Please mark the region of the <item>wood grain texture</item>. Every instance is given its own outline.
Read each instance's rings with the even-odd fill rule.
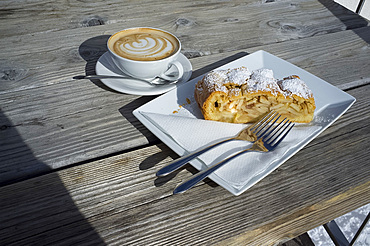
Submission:
[[[370,202],[369,157],[369,139],[370,29],[368,21],[330,0],[277,1],[273,0],[223,1],[147,1],[143,2],[91,1],[3,0],[0,6],[0,82],[0,245],[241,245],[275,245],[282,243],[332,219]],[[99,81],[74,81],[71,77],[81,74],[94,74],[96,62],[107,50],[105,44],[111,34],[124,28],[135,26],[153,26],[173,32],[182,41],[182,51],[192,62],[195,77],[257,50],[265,50],[310,72],[355,96],[357,101],[346,114],[305,148],[276,170],[237,198],[208,179],[182,195],[173,196],[172,191],[176,185],[197,171],[188,166],[165,178],[155,178],[155,171],[179,156],[163,144],[132,115],[132,111],[155,97],[142,97],[118,93],[106,87]]]
[[[167,27],[174,30],[181,29],[185,30],[197,28],[199,35],[185,36],[195,40],[194,47],[200,45],[205,47],[201,40],[195,38],[202,35],[202,31],[213,28],[215,36],[219,37],[219,33],[225,33],[225,27],[232,25],[240,26],[244,30],[261,30],[268,27],[263,33],[268,34],[269,30],[274,30],[282,34],[277,40],[284,40],[291,38],[305,37],[359,27],[365,23],[355,15],[338,4],[328,0],[316,1],[309,0],[290,2],[292,1],[259,1],[255,0],[241,1],[199,1],[186,1],[160,2],[151,0],[143,2],[118,2],[110,0],[102,2],[86,1],[81,2],[76,0],[66,1],[61,0],[55,1],[45,1],[5,0],[0,2],[0,17],[5,20],[7,25],[1,27],[1,37],[29,34],[34,35],[72,29],[85,29],[90,27],[109,26],[121,29],[130,26],[148,26]],[[264,36],[252,39],[260,43]],[[339,19],[347,20],[345,24],[341,23]],[[333,12],[324,11],[328,7]],[[314,14],[319,20],[312,19]],[[272,42],[276,40],[266,40],[264,41]],[[156,18],[147,18],[154,15]],[[235,27],[235,32],[240,32]]]
[[[7,48],[0,51],[0,72],[4,73],[3,79],[5,83],[2,87],[2,91],[20,90],[59,83],[83,71],[94,72],[94,60],[106,51],[105,42],[108,36],[123,28],[142,25],[159,27],[175,33],[183,43],[183,53],[190,57],[206,56],[230,51],[243,50],[258,46],[291,40],[299,40],[309,37],[338,32],[349,29],[354,30],[368,25],[367,21],[345,9],[339,5],[330,1],[321,2],[310,0],[297,3],[286,1],[263,3],[259,1],[252,1],[244,3],[225,2],[211,3],[203,5],[186,2],[175,2],[175,7],[170,4],[136,3],[130,4],[130,10],[123,4],[111,3],[90,3],[82,11],[77,3],[72,7],[61,7],[73,3],[69,2],[47,2],[46,7],[40,8],[40,14],[35,15],[36,10],[43,1],[28,3],[19,6],[16,1],[10,2],[2,1],[4,12],[10,14],[4,15],[7,25],[2,25],[0,31],[3,35],[0,40],[1,46]],[[95,8],[111,13],[116,18],[122,18],[124,24],[113,21],[109,24],[85,28],[75,28],[61,25],[74,15],[84,17],[84,13],[78,13],[84,11],[91,14]],[[157,16],[154,20],[141,17],[149,12],[155,12],[150,6],[157,8]],[[64,11],[52,16],[53,11]],[[44,28],[44,31],[32,31],[33,27],[38,30]],[[12,4],[17,4],[18,8],[11,8]],[[39,25],[32,25],[35,21]],[[55,71],[62,71],[57,75]],[[41,23],[45,22],[45,28]],[[166,17],[171,14],[171,18]],[[136,17],[132,19],[131,15]]]
[[[208,180],[181,195],[171,195],[173,188],[180,182],[190,176],[194,169],[187,167],[166,178],[155,179],[155,171],[176,157],[172,151],[162,144],[99,160],[0,188],[1,203],[0,220],[0,237],[3,244],[10,245],[26,245],[37,242],[56,245],[74,244],[147,245],[274,245],[299,235],[308,230],[370,202],[370,188],[369,153],[361,150],[370,148],[369,138],[370,128],[368,124],[370,113],[368,105],[370,85],[348,91],[358,100],[348,112],[307,146],[272,173],[237,198]]]
[[[88,160],[104,155],[108,155],[158,141],[132,114],[133,110],[154,98],[121,94],[107,89],[98,81],[75,81],[71,78],[86,68],[87,74],[91,72],[98,57],[105,52],[104,42],[99,38],[83,42],[80,48],[81,55],[86,61],[67,52],[67,56],[58,56],[56,52],[37,52],[18,56],[26,61],[34,61],[33,68],[27,68],[23,79],[3,80],[1,84],[0,111],[2,137],[0,148],[2,166],[0,174],[0,183],[7,183],[48,172],[52,170]],[[194,76],[197,76],[246,54],[263,49],[309,71],[331,83],[345,89],[370,83],[369,61],[370,50],[366,41],[370,35],[370,27],[356,29],[356,35],[351,31],[328,34],[331,39],[321,36],[250,48],[251,49],[199,57],[191,59],[194,69]],[[338,44],[334,44],[328,40],[338,40]],[[49,56],[48,60],[42,60],[43,56]],[[319,48],[315,47],[317,43],[321,44]]]

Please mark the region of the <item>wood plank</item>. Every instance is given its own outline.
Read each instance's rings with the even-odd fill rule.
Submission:
[[[212,59],[215,63],[209,63],[210,59],[205,59],[202,57],[191,59],[194,71],[194,76],[198,76],[227,63],[250,53],[260,50],[264,50],[285,60],[303,69],[344,90],[352,88],[370,83],[370,75],[367,68],[370,66],[370,62],[368,58],[368,54],[370,39],[370,31],[369,27],[357,29],[353,31],[329,34],[306,39],[292,40],[286,42],[254,47],[234,53],[225,53],[212,55]],[[320,42],[320,46],[315,45]]]
[[[348,91],[358,100],[348,112],[317,138],[267,177],[237,198],[222,188],[209,181],[201,183],[184,194],[171,196],[172,189],[180,182],[190,176],[194,169],[190,168],[182,169],[169,177],[155,179],[154,172],[177,156],[163,144],[145,148],[78,166],[0,188],[0,221],[0,237],[4,245],[25,245],[39,242],[45,244],[69,244],[82,243],[132,245],[174,244],[185,245],[193,244],[212,245],[272,245],[286,241],[330,220],[370,202],[370,189],[369,152],[362,150],[370,148],[369,138],[370,128],[368,124],[370,116],[369,98],[370,84]]]
[[[95,158],[102,155],[108,155],[159,141],[131,114],[134,109],[155,97],[140,97],[113,92],[89,81],[72,81],[72,76],[84,70],[84,66],[91,67],[90,62],[86,65],[85,61],[77,59],[70,63],[70,55],[59,57],[55,53],[50,55],[56,67],[60,67],[59,73],[52,72],[45,62],[50,63],[50,60],[44,61],[34,53],[36,57],[30,60],[36,62],[36,67],[28,71],[29,77],[17,80],[6,80],[0,85],[2,89],[0,100],[1,110],[0,116],[2,137],[0,147],[1,162],[0,183],[11,183],[18,180],[48,172],[52,170]],[[309,38],[256,47],[246,50],[241,50],[191,59],[194,69],[194,76],[202,74],[243,55],[250,53],[256,50],[263,49],[309,71],[335,85],[340,86],[344,89],[369,83],[370,52],[366,40],[370,39],[370,27],[356,29],[356,36],[352,31],[348,31]],[[95,62],[102,49],[98,44],[98,47],[90,46],[89,50],[97,51],[89,57]],[[339,44],[333,44],[331,40],[337,40]],[[315,48],[317,43],[323,44],[319,48]],[[343,68],[343,64],[352,64],[348,66]],[[25,60],[31,59],[26,55]],[[23,83],[28,84],[23,87]]]
[[[52,83],[63,82],[70,77],[87,69],[90,70],[94,64],[91,60],[106,51],[104,43],[108,35],[127,26],[152,25],[171,31],[178,35],[183,44],[183,52],[190,57],[207,55],[245,49],[252,47],[290,40],[296,40],[314,36],[367,26],[368,22],[357,15],[345,10],[337,4],[327,1],[320,2],[312,0],[306,0],[294,5],[289,1],[266,2],[252,1],[242,4],[223,2],[216,4],[197,5],[186,1],[170,4],[154,4],[150,1],[146,4],[134,4],[128,12],[126,5],[110,3],[95,3],[80,9],[80,5],[61,7],[68,2],[50,2],[45,6],[43,1],[20,4],[16,2],[3,2],[7,25],[2,25],[0,45],[7,48],[0,51],[0,72],[4,73],[8,83],[2,85],[2,91],[9,90],[18,90],[48,85]],[[62,28],[62,23],[70,23],[71,15],[84,17],[83,11],[91,14],[96,8],[111,14],[116,18],[121,18],[125,14],[124,25],[113,19],[109,25],[101,25],[88,28],[73,28],[69,25]],[[158,7],[158,17],[153,20],[141,17],[149,12],[155,12]],[[55,71],[68,70],[68,74],[61,78]],[[80,55],[89,60],[87,64],[81,59]],[[39,31],[43,28],[43,23],[47,23],[44,31]],[[229,40],[239,40],[231,45]],[[90,47],[85,51],[87,42]],[[39,4],[43,4],[44,8],[39,8]],[[147,9],[151,4],[155,7]],[[43,77],[34,77],[36,74]],[[136,16],[133,20],[130,16]]]
[[[194,44],[193,48],[200,50],[195,46],[204,47],[204,44],[210,45],[213,43],[203,43],[199,37],[206,31],[212,28],[217,37],[221,30],[231,26],[242,27],[232,29],[236,30],[257,30],[261,28],[269,28],[262,32],[263,36],[253,38],[251,43],[282,41],[288,38],[299,38],[330,32],[335,32],[361,26],[365,26],[363,20],[338,4],[328,0],[317,1],[305,0],[293,3],[289,1],[266,1],[250,0],[241,2],[229,1],[210,1],[206,3],[183,1],[161,2],[151,0],[144,3],[135,2],[123,3],[112,0],[101,2],[91,2],[49,1],[4,0],[0,2],[1,16],[7,23],[1,26],[0,37],[18,36],[26,34],[35,35],[73,29],[89,29],[87,27],[108,26],[120,29],[135,26],[147,26],[166,27],[174,30],[181,29],[186,32],[190,29],[198,29],[199,36],[186,36]],[[274,40],[265,39],[266,35],[269,35],[269,31],[275,30],[282,33],[278,39]],[[155,12],[155,18],[150,18]]]

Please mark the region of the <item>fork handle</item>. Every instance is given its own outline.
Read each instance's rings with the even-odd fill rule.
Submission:
[[[178,186],[176,188],[173,193],[174,194],[182,193],[191,188],[199,182],[204,179],[212,173],[230,161],[242,154],[252,151],[256,151],[255,149],[251,148],[239,152],[212,166],[211,167],[200,172]]]
[[[192,153],[188,155],[182,157],[172,162],[166,166],[157,171],[156,176],[160,177],[168,174],[178,169],[183,166],[191,160],[204,153],[214,148],[215,147],[227,142],[228,142],[235,139],[234,138],[231,138],[224,140],[214,144],[206,147],[198,151]]]

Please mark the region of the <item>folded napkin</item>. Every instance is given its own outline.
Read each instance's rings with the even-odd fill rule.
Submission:
[[[322,128],[319,126],[304,124],[297,124],[275,150],[271,152],[248,152],[238,157],[213,173],[236,189],[240,189],[252,182],[258,182],[257,178],[265,175],[282,164],[282,159],[286,154],[290,154],[292,150]],[[236,136],[240,130],[249,125],[242,124],[235,124],[211,121],[189,117],[146,112],[139,112],[164,133],[170,137],[187,152],[192,152],[227,138]],[[233,154],[252,146],[251,142],[235,140],[221,145],[199,156],[198,159],[207,166],[211,166]]]

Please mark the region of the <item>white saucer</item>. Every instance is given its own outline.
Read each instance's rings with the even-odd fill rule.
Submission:
[[[157,95],[162,94],[179,86],[183,84],[188,81],[191,76],[192,72],[192,66],[190,62],[184,55],[180,53],[178,60],[182,65],[184,70],[184,74],[176,84],[160,85],[151,85],[148,83],[129,79],[125,80],[119,79],[101,79],[102,83],[103,83],[110,88],[119,92],[124,93],[135,95]],[[97,75],[125,75],[122,71],[115,66],[111,59],[110,53],[106,52],[101,56],[97,62],[95,69]]]

